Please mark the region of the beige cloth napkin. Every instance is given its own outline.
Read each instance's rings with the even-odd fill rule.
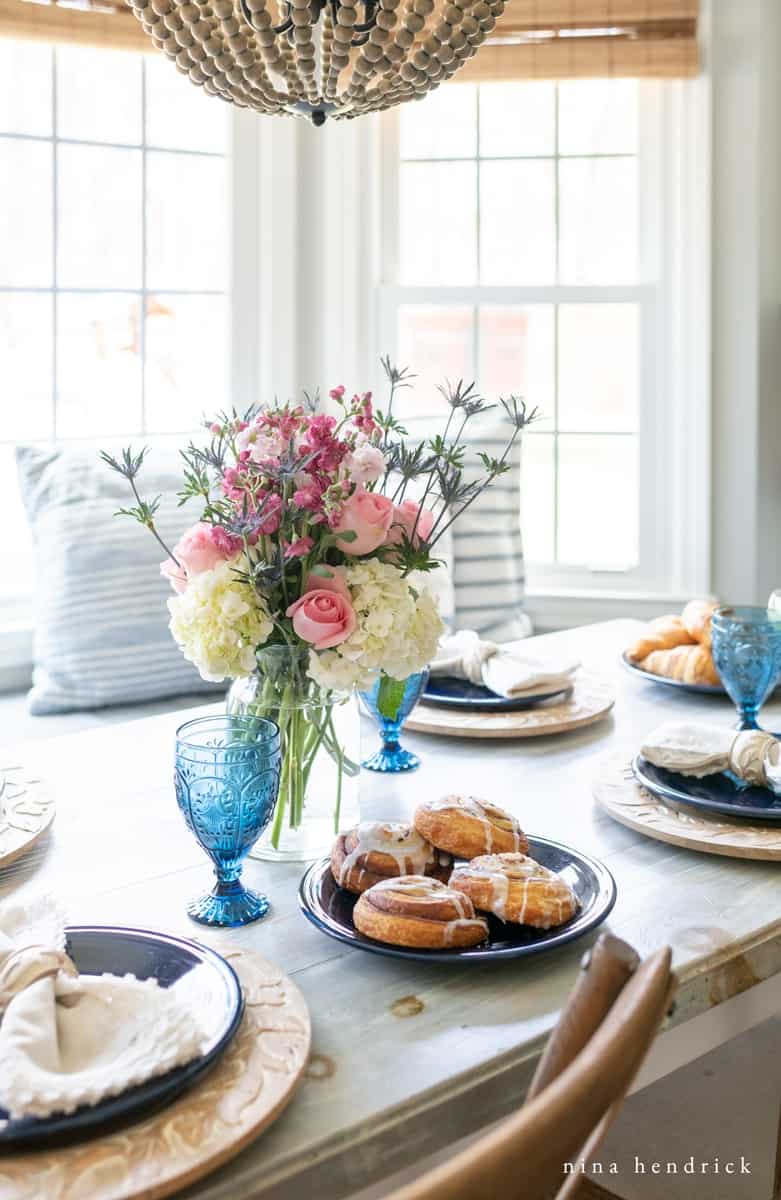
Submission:
[[[736,731],[702,723],[669,721],[660,725],[647,736],[641,747],[642,756],[653,764],[669,770],[699,778],[728,770],[748,783],[768,787],[775,792],[781,790],[781,743],[772,735],[757,731]]]
[[[435,658],[430,667],[431,675],[457,676],[486,687],[497,695],[510,699],[520,698],[545,686],[566,688],[572,686],[574,674],[580,664],[570,656],[533,652],[524,640],[500,645],[480,638],[476,631],[464,630],[442,639]]]
[[[64,913],[54,900],[47,896],[22,907],[5,906],[0,912],[0,1103],[15,1118],[70,1112],[82,1105],[91,1105],[196,1058],[209,1035],[208,1012],[220,1010],[210,991],[210,972],[199,966],[168,988],[161,988],[155,979],[140,981],[131,976],[79,976],[65,954]]]

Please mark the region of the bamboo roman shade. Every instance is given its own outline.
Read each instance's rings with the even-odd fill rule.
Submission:
[[[488,39],[458,72],[458,80],[477,82],[528,79],[625,76],[630,77],[685,77],[698,73],[697,23],[699,0],[509,0]],[[148,51],[155,47],[123,0],[81,0],[77,3],[37,2],[33,0],[0,0],[0,36]],[[401,0],[401,8],[413,11],[415,0]]]
[[[79,4],[40,3],[35,0],[0,0],[0,37],[4,37],[139,51],[154,51],[155,47],[123,0],[83,0]]]
[[[483,82],[505,80],[592,77],[685,77],[698,73],[697,24],[699,0],[509,0],[491,35],[458,74],[458,81]]]

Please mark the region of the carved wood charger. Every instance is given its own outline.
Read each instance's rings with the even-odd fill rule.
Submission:
[[[678,806],[655,796],[640,785],[632,775],[629,763],[631,756],[629,750],[602,760],[593,783],[594,796],[601,808],[617,821],[656,840],[705,853],[746,859],[781,861],[781,828],[777,825],[763,825],[716,814],[710,815],[682,805]]]
[[[524,709],[497,712],[485,711],[462,711],[419,703],[404,725],[405,730],[424,733],[470,738],[524,738],[563,733],[594,723],[606,717],[615,703],[615,693],[608,681],[592,673],[578,672],[573,687],[566,695]]]
[[[47,784],[36,776],[35,772],[23,765],[0,760],[0,869],[5,868],[30,850],[46,831],[54,818],[55,804],[53,793]]]
[[[245,1012],[239,1031],[221,1059],[204,1080],[162,1111],[124,1128],[84,1142],[58,1148],[0,1157],[0,1197],[4,1200],[127,1200],[154,1200],[172,1194],[208,1174],[234,1156],[280,1115],[295,1091],[307,1063],[311,1032],[307,1005],[295,985],[275,967],[256,954],[220,947],[220,951],[238,973],[245,996]]]

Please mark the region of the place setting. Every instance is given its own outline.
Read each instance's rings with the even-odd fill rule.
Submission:
[[[584,670],[579,660],[570,655],[532,650],[523,640],[501,644],[485,639],[469,629],[443,637],[420,690],[418,703],[404,724],[411,731],[445,736],[497,738],[531,737],[567,731],[602,720],[614,705],[614,693],[610,684],[596,673]]]
[[[759,728],[759,711],[781,677],[781,615],[774,608],[713,606],[703,625],[708,627],[707,639],[726,692],[735,703],[738,719],[736,727],[705,721],[668,720],[647,733],[636,753],[614,755],[599,768],[594,787],[599,805],[619,821],[658,839],[708,852],[739,857],[772,859],[781,858],[781,742],[778,735]]]

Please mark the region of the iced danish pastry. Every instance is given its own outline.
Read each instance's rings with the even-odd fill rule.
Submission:
[[[383,879],[409,875],[429,876],[446,882],[452,868],[452,856],[437,849],[409,824],[386,822],[363,822],[357,827],[338,836],[331,852],[331,872],[338,885],[355,894],[360,894]]]
[[[472,902],[467,895],[453,889],[436,879],[418,875],[408,875],[381,881],[361,894],[353,910],[353,923],[360,932],[371,938],[388,944],[410,948],[439,950],[475,946],[489,935],[486,919],[476,914]]]
[[[571,888],[560,876],[521,853],[504,853],[480,856],[465,864],[458,865],[451,874],[450,886],[470,898],[476,909],[493,914],[503,921],[547,929],[563,924],[571,919],[579,909],[579,902]]]
[[[440,799],[428,801],[419,806],[414,815],[414,826],[419,833],[436,847],[459,858],[470,859],[483,854],[514,852],[525,853],[528,849],[528,842],[516,818],[502,809],[485,800],[470,796],[449,795]]]

